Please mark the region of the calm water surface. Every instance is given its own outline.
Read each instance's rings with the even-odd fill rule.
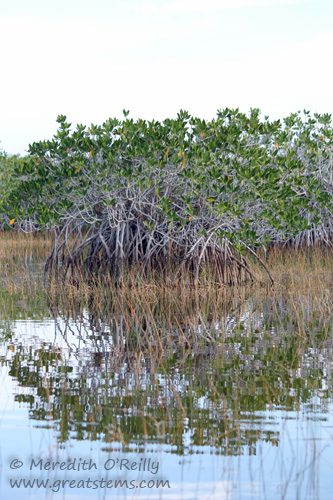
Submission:
[[[241,299],[205,304],[204,300],[190,308],[150,305],[143,314],[140,303],[127,303],[128,310],[110,307],[102,308],[56,309],[46,302],[32,311],[34,297],[14,302],[11,310],[2,315],[0,335],[1,386],[0,399],[0,418],[1,498],[88,498],[201,499],[331,499],[333,494],[333,382],[333,318],[321,314],[321,306],[304,297],[304,301],[291,308],[289,292],[275,294],[249,292]],[[41,485],[11,487],[14,481],[37,479],[46,481]]]

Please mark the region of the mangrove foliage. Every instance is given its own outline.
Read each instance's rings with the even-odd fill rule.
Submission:
[[[293,246],[322,244],[331,245],[333,230],[332,204],[333,182],[333,134],[331,115],[311,114],[307,111],[295,113],[281,121],[270,121],[266,115],[262,120],[258,109],[251,109],[248,115],[229,108],[218,111],[216,119],[208,121],[192,117],[188,112],[180,110],[176,119],[166,119],[162,122],[130,119],[126,110],[122,120],[110,119],[100,126],[77,125],[74,131],[64,115],[58,116],[59,129],[52,140],[33,143],[29,148],[29,155],[12,163],[11,184],[6,176],[7,188],[1,187],[1,211],[3,225],[25,231],[51,229],[54,233],[54,246],[46,265],[46,270],[59,272],[64,276],[84,270],[90,273],[109,271],[116,280],[122,280],[124,267],[136,265],[143,271],[172,272],[174,277],[191,276],[196,283],[207,270],[221,283],[239,283],[254,277],[245,255],[257,255],[257,249],[272,244],[289,244]],[[1,177],[4,170],[2,158]]]

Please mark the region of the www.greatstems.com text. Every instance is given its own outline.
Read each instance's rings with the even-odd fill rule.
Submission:
[[[135,489],[170,488],[169,480],[139,480],[141,481],[123,479],[111,480],[102,479],[94,480],[89,478],[85,480],[57,480],[51,481],[48,479],[43,480],[39,479],[9,479],[11,488],[25,488],[50,489],[54,492],[57,492],[61,489],[67,488],[90,489],[94,490],[99,488],[104,489],[110,489],[125,488],[130,490]]]

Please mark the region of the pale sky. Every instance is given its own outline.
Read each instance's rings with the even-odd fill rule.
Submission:
[[[204,119],[214,118],[218,109],[229,107],[239,108],[244,114],[254,107],[261,108],[262,114],[277,119],[303,109],[321,113],[333,113],[333,0],[57,0],[0,0],[0,34],[1,60],[0,97],[0,149],[5,152],[25,154],[31,142],[52,138],[57,129],[56,116],[64,113],[72,124],[101,124],[110,117],[122,118],[122,109],[128,109],[132,118],[155,119],[174,118],[181,108]]]

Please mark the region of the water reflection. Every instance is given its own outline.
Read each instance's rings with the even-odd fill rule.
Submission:
[[[315,317],[301,334],[287,303],[270,296],[260,304],[252,298],[234,303],[213,311],[209,307],[198,315],[198,304],[191,304],[192,314],[182,316],[168,304],[157,303],[154,311],[131,315],[124,309],[108,308],[97,315],[94,309],[61,312],[53,307],[53,317],[43,321],[19,320],[3,331],[1,362],[9,368],[9,375],[17,381],[15,399],[29,407],[29,417],[35,421],[51,422],[60,443],[69,440],[101,440],[107,449],[120,442],[123,450],[143,451],[148,443],[167,445],[172,452],[180,455],[202,449],[225,455],[256,455],[260,441],[279,446],[280,434],[275,417],[280,410],[310,412],[312,420],[317,412],[322,420],[331,409],[333,346],[331,333],[332,323],[321,324]],[[156,309],[170,312],[166,322],[165,314],[156,315]],[[278,328],[272,324],[279,317]],[[126,304],[133,310],[133,304]]]
[[[1,446],[10,458],[14,452],[36,457],[72,459],[80,456],[102,462],[109,456],[136,460],[150,456],[161,463],[161,477],[172,480],[172,490],[142,492],[140,498],[194,499],[267,498],[331,498],[333,458],[332,375],[333,351],[332,278],[324,276],[317,287],[293,287],[292,283],[275,290],[257,289],[164,291],[155,286],[134,290],[119,290],[111,295],[105,290],[93,295],[89,289],[84,293],[70,286],[60,290],[45,289],[40,271],[29,262],[35,285],[25,290],[27,280],[14,280],[11,293],[1,291],[0,352],[1,373],[0,410]],[[6,498],[17,498],[17,491],[6,488]],[[95,498],[94,492],[81,490],[80,497]],[[131,492],[122,490],[115,497],[129,497]],[[41,492],[33,489],[31,498]]]

